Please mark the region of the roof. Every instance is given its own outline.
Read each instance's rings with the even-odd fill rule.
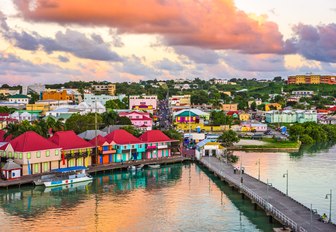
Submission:
[[[189,110],[195,114],[201,116],[209,116],[210,114],[198,109],[184,109],[179,111],[175,113],[174,112],[174,116],[178,115],[183,112],[185,111],[189,111]]]
[[[226,115],[230,115],[231,116],[235,114],[239,115],[239,112],[237,111],[230,111],[226,113],[228,114]]]
[[[132,111],[130,112],[121,112],[117,113],[120,115],[118,116],[125,115],[134,114],[145,115],[149,115],[149,113],[144,112]]]
[[[159,130],[149,130],[151,131],[147,131],[140,136],[139,138],[141,141],[148,142],[163,142],[174,141],[171,139],[161,131]]]
[[[97,145],[100,146],[104,145],[104,143],[108,143],[105,137],[104,137],[100,135],[98,135],[98,136],[93,138],[88,142],[90,143],[95,146],[96,146],[96,139],[97,137]]]
[[[12,136],[13,135],[10,135],[5,138],[4,137],[4,136],[6,132],[4,130],[0,130],[0,142],[9,142],[11,140]]]
[[[0,113],[0,116],[3,117],[7,117],[11,114],[9,113]]]
[[[29,99],[30,98],[26,95],[20,94],[16,94],[8,97],[11,98],[17,98],[15,99],[21,98],[25,98]]]
[[[75,166],[71,167],[64,168],[54,169],[50,170],[53,172],[59,172],[61,173],[68,172],[77,171],[84,170],[88,169],[84,166]]]
[[[336,106],[332,107],[327,110],[332,111],[336,111]]]
[[[199,116],[191,111],[187,110],[188,111],[184,111],[178,114],[175,115],[178,116],[183,116],[187,117],[192,116]]]
[[[106,136],[105,137],[108,143],[114,142],[117,144],[131,144],[142,143],[142,141],[125,130],[121,129],[117,129],[119,130],[115,130]]]
[[[152,121],[152,119],[148,117],[144,116],[141,117],[143,118],[130,118],[131,121]]]
[[[35,132],[31,131],[27,131],[9,142],[9,144],[13,147],[14,151],[19,152],[23,152],[38,151],[43,150],[56,149],[60,148],[59,146],[51,142],[47,139],[43,137]],[[5,147],[1,147],[0,149],[2,149]]]
[[[95,130],[88,130],[82,133],[78,134],[78,136],[86,140],[90,140],[96,137],[96,135],[106,136],[107,134],[108,133],[98,130],[97,131],[97,135]]]
[[[6,163],[2,169],[5,170],[21,169],[21,166],[20,165],[15,163],[13,160],[14,159],[8,159]]]
[[[93,147],[92,144],[86,141],[80,137],[76,135],[74,131],[57,131],[50,139],[49,137],[49,141],[54,142],[52,143],[56,144],[65,150],[83,148],[91,148]]]

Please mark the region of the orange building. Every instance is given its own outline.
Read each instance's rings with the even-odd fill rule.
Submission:
[[[336,76],[330,76],[312,75],[298,75],[294,76],[290,76],[289,75],[287,84],[336,84]]]
[[[60,90],[62,91],[54,90],[47,90],[42,93],[42,100],[51,100],[49,99],[58,100],[69,100],[73,101],[74,99],[74,95],[72,94],[68,94],[66,90]]]

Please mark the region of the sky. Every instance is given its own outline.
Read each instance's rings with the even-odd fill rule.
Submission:
[[[336,5],[334,0],[207,0],[53,0],[0,0],[0,84],[62,83],[68,81],[102,81],[121,82],[125,81],[187,79],[199,78],[204,79],[220,78],[224,79],[241,78],[271,79],[275,77],[309,73],[331,75],[336,75]]]

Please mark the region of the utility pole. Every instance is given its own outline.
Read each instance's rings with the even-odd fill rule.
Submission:
[[[98,146],[97,131],[97,103],[95,100],[95,147],[96,145],[95,149],[96,163],[96,165],[98,165]]]

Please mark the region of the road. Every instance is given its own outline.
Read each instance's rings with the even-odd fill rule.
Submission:
[[[167,97],[166,99],[160,100],[159,99],[158,105],[158,109],[157,113],[159,126],[161,130],[167,130],[171,128],[172,126],[172,122],[171,111],[169,107],[169,101]]]

